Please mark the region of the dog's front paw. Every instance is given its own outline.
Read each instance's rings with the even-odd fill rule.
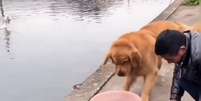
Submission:
[[[143,97],[142,95],[142,101],[149,101],[149,96],[144,95]]]

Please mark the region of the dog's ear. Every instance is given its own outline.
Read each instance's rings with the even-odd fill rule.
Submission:
[[[108,61],[110,58],[113,62],[112,58],[111,53],[108,53],[103,64],[104,66]]]
[[[142,56],[141,55],[134,45],[130,44],[131,48],[132,48],[130,53],[129,58],[133,67],[136,68],[140,66],[142,62],[141,63],[142,59]]]
[[[138,51],[132,51],[129,57],[132,65],[135,69],[136,68],[140,66],[142,62],[141,63],[142,58],[141,60],[142,57]]]

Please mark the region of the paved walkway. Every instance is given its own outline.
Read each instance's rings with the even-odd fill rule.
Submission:
[[[66,96],[65,100],[68,101],[89,101],[90,98],[96,94],[104,91],[113,90],[117,90],[123,88],[123,84],[125,79],[117,76],[113,74],[114,69],[114,65],[109,64],[105,66],[101,66],[100,69],[99,69],[83,82],[84,83],[77,88],[78,89],[73,90],[70,94]],[[197,22],[201,22],[201,6],[188,7],[186,6],[181,5],[173,12],[172,12],[175,7],[169,8],[172,9],[168,11],[168,9],[159,17],[153,21],[164,19],[172,21],[178,21],[191,25]],[[164,60],[163,63],[162,68],[160,72],[160,77],[154,89],[151,97],[151,101],[169,101],[169,94],[171,83],[173,69],[173,65],[171,64],[167,64]],[[138,79],[136,84],[135,85],[132,89],[133,92],[140,94],[142,82],[142,79]],[[182,101],[193,101],[191,97],[187,94],[185,94]],[[167,16],[167,12],[171,13],[172,14]],[[177,0],[180,1],[182,0]]]

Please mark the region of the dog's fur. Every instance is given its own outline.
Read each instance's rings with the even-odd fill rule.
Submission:
[[[104,64],[106,64],[110,58],[115,65],[116,69],[115,73],[120,76],[127,76],[126,81],[124,89],[129,91],[131,86],[138,76],[143,76],[145,81],[144,84],[144,88],[141,95],[142,97],[142,101],[149,101],[150,94],[152,89],[156,83],[160,67],[161,67],[161,58],[154,54],[154,47],[156,39],[160,32],[164,30],[169,29],[180,31],[190,30],[193,29],[189,26],[185,25],[181,23],[164,21],[158,21],[149,24],[143,27],[138,31],[125,34],[119,38],[116,42],[114,42],[105,60]]]

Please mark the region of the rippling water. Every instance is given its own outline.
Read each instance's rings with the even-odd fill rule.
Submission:
[[[118,38],[121,35],[126,32],[134,31],[151,21],[154,18],[170,4],[170,0],[4,0],[3,4],[5,15],[7,15],[11,18],[11,22],[6,29],[0,29],[0,78],[1,82],[0,87],[0,101],[62,101],[67,94],[71,91],[74,84],[80,83],[96,70],[102,62],[104,57],[112,42]]]

